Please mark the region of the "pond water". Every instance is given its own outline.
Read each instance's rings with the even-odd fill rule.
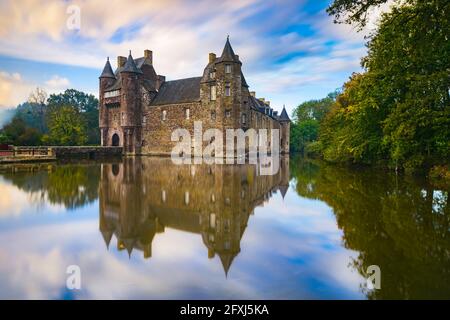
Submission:
[[[316,161],[299,158],[282,158],[280,169],[275,176],[260,176],[256,165],[175,165],[167,158],[135,157],[116,162],[86,162],[11,166],[0,168],[0,298],[47,299],[123,299],[133,298],[158,299],[365,299],[450,298],[450,217],[447,187],[434,188],[425,181],[367,169],[340,168]],[[73,265],[80,267],[81,290],[67,289],[68,267]],[[367,287],[368,268],[373,265],[380,267],[380,289]]]

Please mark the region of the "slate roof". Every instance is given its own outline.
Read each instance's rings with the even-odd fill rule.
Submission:
[[[283,109],[279,117],[280,120],[283,121],[290,121],[290,119],[286,111],[285,107],[283,107]]]
[[[163,83],[151,105],[158,105],[171,104],[191,102],[200,101],[200,85],[201,77],[192,77],[194,78],[189,78],[170,81],[167,81]]]
[[[115,76],[113,72],[112,68],[109,61],[109,57],[108,56],[107,61],[102,72],[100,76],[100,78],[115,78]]]
[[[120,72],[125,72],[138,73],[142,73],[142,71],[137,67],[135,62],[131,55],[131,51],[124,66]]]
[[[238,62],[239,64],[239,60],[237,59],[235,54],[233,50],[229,41],[229,39],[227,36],[227,40],[222,53],[220,57],[217,61],[218,62]]]

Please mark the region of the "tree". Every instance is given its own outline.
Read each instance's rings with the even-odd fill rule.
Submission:
[[[1,133],[2,139],[2,143],[31,146],[32,145],[39,145],[42,134],[35,128],[29,127],[25,123],[21,118],[16,116],[12,121],[3,128]]]
[[[38,128],[41,132],[45,132],[46,131],[45,120],[45,111],[47,98],[48,96],[45,90],[39,87],[37,87],[34,91],[30,93],[28,100],[29,103],[34,107],[36,107],[32,109],[37,116],[36,117],[38,120],[37,124]]]
[[[308,146],[313,142],[317,140],[318,136],[319,126],[333,104],[338,93],[337,92],[330,93],[326,98],[315,100],[306,101],[295,108],[293,114],[293,122],[291,125],[291,130],[290,134],[291,138],[291,151],[297,152],[308,153]]]
[[[49,144],[58,145],[84,145],[87,141],[87,132],[84,120],[79,111],[74,106],[59,106],[50,108],[48,125],[49,129],[49,134],[44,137],[44,142]]]
[[[334,23],[340,23],[355,24],[361,30],[365,26],[367,22],[370,9],[381,6],[389,1],[387,0],[361,0],[357,1],[353,0],[334,0],[332,4],[327,8],[328,15],[333,15],[335,18]],[[410,0],[393,0],[393,3],[399,2],[403,1],[404,3],[413,2]]]
[[[92,144],[100,144],[100,138],[98,122],[98,100],[92,94],[88,94],[72,89],[67,89],[63,93],[50,95],[48,102],[49,107],[68,106],[74,107],[79,113],[83,119],[84,122],[87,129],[87,143]]]
[[[448,74],[450,66],[450,47],[448,39],[450,32],[450,2],[442,0],[412,0],[404,2],[400,2],[387,13],[383,15],[378,28],[371,36],[368,45],[368,55],[362,60],[366,73],[354,75],[344,86],[344,90],[321,126],[319,137],[325,159],[337,161],[350,161],[362,163],[374,163],[386,160],[392,167],[414,170],[436,164],[448,163],[450,158],[450,99],[449,95],[450,81]],[[360,22],[367,17],[363,14],[367,8],[382,1],[361,1],[355,2],[336,0],[331,7],[349,16],[350,22]]]

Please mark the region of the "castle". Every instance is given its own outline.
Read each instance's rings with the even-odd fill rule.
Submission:
[[[280,170],[274,175],[259,175],[258,167],[250,164],[236,165],[189,165],[179,166],[172,163],[171,159],[159,157],[126,157],[122,162],[102,163],[99,190],[99,228],[108,249],[114,235],[118,251],[126,250],[131,257],[132,251],[151,259],[153,250],[160,251],[162,247],[154,246],[153,241],[155,237],[166,237],[165,231],[173,229],[198,235],[198,246],[205,248],[204,255],[211,259],[218,256],[226,275],[234,259],[241,251],[241,242],[249,220],[257,207],[263,206],[277,192],[284,198],[289,188],[289,157],[283,155],[280,159]]]
[[[289,138],[290,120],[284,107],[280,114],[271,108],[270,103],[263,98],[256,98],[255,93],[250,91],[241,69],[242,63],[231,47],[228,37],[222,53],[218,59],[214,53],[209,53],[209,60],[201,77],[197,77],[168,81],[162,75],[158,75],[154,69],[152,51],[144,50],[144,57],[135,59],[129,54],[128,58],[120,56],[117,59],[117,70],[113,72],[108,58],[102,73],[99,78],[99,125],[101,132],[101,146],[122,146],[125,154],[169,155],[176,143],[171,141],[171,134],[173,130],[180,128],[188,129],[193,135],[194,121],[202,121],[203,130],[218,129],[223,132],[227,129],[267,129],[270,138],[272,129],[279,129],[280,153],[289,153]],[[269,140],[267,147],[271,148]]]

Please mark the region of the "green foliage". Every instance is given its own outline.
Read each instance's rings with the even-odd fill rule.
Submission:
[[[336,103],[321,125],[320,136],[324,158],[333,161],[350,161],[360,163],[372,163],[386,160],[393,166],[411,170],[438,163],[448,162],[450,158],[450,100],[449,96],[450,80],[449,74],[450,62],[450,45],[448,39],[450,32],[450,3],[442,0],[428,0],[424,1],[408,1],[393,8],[391,12],[383,15],[378,30],[372,35],[368,44],[368,54],[363,61],[366,72],[362,74],[356,74],[344,85],[344,91],[337,99]],[[335,1],[334,6],[340,4],[342,9],[347,1]]]
[[[100,144],[100,138],[98,120],[99,115],[98,108],[98,100],[92,94],[88,94],[72,89],[68,89],[63,93],[50,95],[47,101],[50,108],[61,106],[71,106],[75,108],[85,124],[88,144]]]
[[[34,128],[43,133],[46,133],[48,130],[46,122],[47,105],[43,104],[40,104],[32,102],[26,102],[17,106],[15,116],[23,120],[26,126]]]
[[[98,123],[98,100],[92,95],[81,92],[73,89],[69,89],[62,93],[58,94],[52,94],[47,100],[47,94],[41,89],[37,88],[30,96],[30,101],[19,105],[15,110],[15,114],[12,121],[0,130],[0,143],[4,143],[16,145],[38,145],[42,144],[51,145],[72,145],[99,144],[100,139]]]
[[[52,145],[84,145],[87,141],[87,129],[78,109],[71,106],[59,106],[50,108],[48,124],[49,130],[49,135],[44,137],[44,143]]]
[[[38,145],[40,144],[41,134],[36,128],[28,127],[22,119],[16,116],[12,121],[3,128],[0,134],[0,139],[3,143],[7,144],[26,145],[24,146]]]
[[[295,108],[293,114],[293,121],[291,124],[290,136],[291,142],[291,151],[296,152],[308,153],[314,149],[309,148],[309,145],[315,142],[318,138],[319,126],[321,122],[329,111],[334,102],[338,92],[328,94],[330,95],[323,99],[306,101]]]
[[[339,23],[356,24],[360,29],[364,27],[367,22],[370,9],[372,9],[381,5],[385,4],[389,0],[361,0],[357,1],[353,0],[334,0],[332,4],[327,8],[327,12],[335,17],[334,23]],[[400,0],[394,0],[391,2],[400,2]],[[407,2],[411,0],[401,0],[404,2]]]

